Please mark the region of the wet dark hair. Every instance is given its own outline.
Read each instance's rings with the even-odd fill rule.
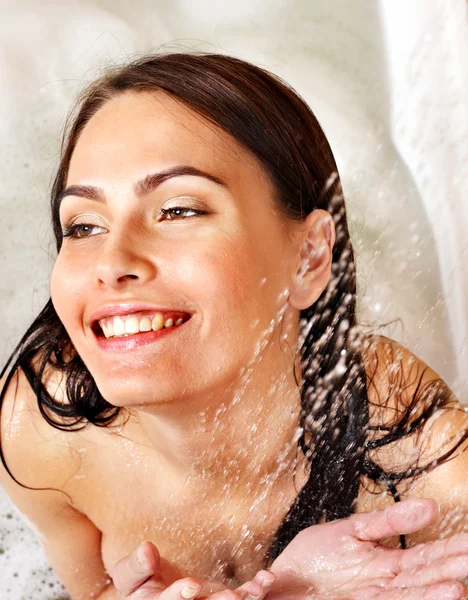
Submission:
[[[356,326],[356,271],[338,170],[328,142],[315,116],[301,97],[279,78],[258,67],[233,57],[215,54],[173,53],[148,56],[109,70],[82,93],[65,129],[60,162],[51,193],[51,211],[57,251],[62,247],[62,234],[59,218],[60,196],[64,189],[70,162],[78,137],[92,116],[108,101],[124,93],[165,91],[222,129],[255,155],[273,182],[277,206],[286,219],[303,220],[314,209],[321,208],[333,215],[336,231],[330,282],[316,303],[300,313],[301,364],[303,377],[300,425],[303,430],[299,443],[311,465],[309,478],[275,535],[267,557],[273,560],[299,531],[318,522],[346,517],[354,511],[359,488],[364,478],[385,486],[398,501],[397,484],[407,477],[419,475],[425,468],[388,473],[369,459],[372,451],[415,433],[436,410],[448,403],[451,393],[439,380],[430,386],[423,386],[421,372],[412,401],[399,411],[391,423],[376,426],[369,424],[369,375],[364,366],[363,339]],[[78,430],[90,424],[105,427],[112,423],[121,409],[110,404],[103,398],[86,366],[76,351],[50,299],[16,347],[2,373],[11,369],[0,397],[0,407],[8,384],[18,367],[22,368],[35,392],[40,412],[51,426],[64,430]],[[48,394],[42,382],[45,369],[48,363],[65,374],[69,404],[61,404]],[[394,394],[403,396],[404,385],[393,385]],[[40,355],[39,368],[33,369],[32,360]],[[11,474],[0,451],[3,464]]]

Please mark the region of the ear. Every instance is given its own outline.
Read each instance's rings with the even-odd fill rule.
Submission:
[[[333,248],[336,234],[332,216],[326,210],[318,209],[310,213],[305,222],[305,232],[302,228],[302,242],[298,264],[294,277],[289,299],[290,305],[299,310],[303,310],[314,304],[320,296],[330,280]]]

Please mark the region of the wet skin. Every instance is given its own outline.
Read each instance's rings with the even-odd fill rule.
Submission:
[[[95,528],[103,564],[108,571],[121,558],[130,554],[142,540],[151,540],[175,567],[208,578],[248,580],[261,568],[263,555],[307,475],[304,458],[296,449],[300,395],[294,379],[294,350],[297,344],[299,310],[313,304],[328,283],[334,235],[327,212],[314,210],[304,223],[290,223],[277,210],[270,181],[255,157],[231,138],[180,103],[162,94],[126,94],[107,103],[83,129],[71,161],[67,185],[99,188],[102,202],[93,201],[90,189],[63,198],[60,214],[61,225],[86,224],[79,239],[65,238],[52,274],[51,295],[57,312],[106,401],[125,409],[113,428],[90,427],[75,433],[52,430],[39,413],[33,392],[23,380],[15,403],[6,403],[2,415],[2,440],[10,468],[29,486],[61,488],[69,494],[73,508]],[[126,350],[102,349],[89,319],[96,310],[109,304],[137,302],[189,312],[192,318],[162,339]],[[466,454],[408,486],[406,495],[434,497],[441,506],[441,515],[435,526],[415,536],[414,540],[430,539],[450,530],[446,516],[456,508],[459,516],[466,505]],[[455,406],[425,437],[430,452],[466,424]],[[144,177],[183,165],[206,173],[223,183],[193,174],[171,177],[146,194],[133,188]],[[392,501],[363,487],[357,508],[371,511]],[[56,399],[65,401],[64,380],[50,367],[45,383]],[[389,465],[415,449],[402,446],[380,458]],[[193,210],[171,219],[160,211],[180,206]],[[386,388],[385,367],[375,382],[382,397]],[[16,424],[3,417],[13,411],[24,416]],[[267,330],[267,343],[258,355],[255,348]],[[36,464],[25,459],[34,440]],[[413,360],[412,354],[402,348],[403,361]],[[250,364],[253,368],[246,379],[241,375]],[[437,375],[428,369],[427,382]],[[282,329],[277,317],[284,314]]]
[[[232,138],[171,97],[163,94],[126,94],[108,103],[90,120],[79,139],[70,164],[67,186],[88,186],[77,195],[75,187],[62,201],[60,216],[62,227],[79,224],[92,225],[79,231],[80,239],[66,237],[54,267],[51,289],[53,303],[76,348],[90,370],[103,396],[113,405],[124,407],[132,418],[120,434],[129,438],[133,466],[136,444],[146,456],[138,458],[147,476],[131,471],[141,485],[141,497],[148,496],[148,477],[157,483],[141,512],[135,511],[130,529],[136,532],[158,513],[171,529],[177,526],[179,511],[190,506],[191,514],[203,513],[200,522],[222,528],[220,539],[226,540],[227,530],[248,526],[247,512],[257,501],[265,510],[255,510],[260,543],[264,543],[295,496],[294,483],[305,477],[300,463],[295,481],[291,474],[296,468],[296,434],[300,398],[290,349],[296,347],[299,310],[315,301],[329,280],[332,242],[329,213],[317,210],[303,223],[291,223],[278,213],[270,180],[256,159]],[[92,313],[106,304],[123,302],[144,302],[159,307],[190,312],[192,318],[166,337],[130,350],[102,350],[89,321]],[[135,190],[135,183],[150,175],[183,166],[205,173],[207,177],[188,174],[168,178],[151,191]],[[99,476],[120,490],[124,486],[119,459],[111,467],[103,455]],[[248,379],[241,376],[273,320],[274,325]],[[112,535],[104,543],[104,556],[116,557],[118,545]],[[314,270],[298,277],[298,266],[308,254]],[[272,516],[266,506],[274,489],[277,504],[285,507]],[[162,210],[183,206],[188,209],[182,216],[162,214]],[[99,188],[102,202],[96,202],[88,187]],[[283,316],[282,343],[278,315]],[[174,518],[167,506],[175,503]],[[92,502],[99,513],[101,501]]]

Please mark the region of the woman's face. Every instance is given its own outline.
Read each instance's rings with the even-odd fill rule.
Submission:
[[[248,364],[262,333],[276,317],[297,266],[299,248],[286,233],[287,222],[276,210],[271,183],[256,158],[228,135],[166,93],[151,94],[126,93],[106,103],[87,124],[79,138],[72,157],[66,186],[78,186],[62,199],[60,211],[61,226],[80,225],[72,237],[65,237],[52,274],[51,293],[53,304],[74,345],[93,376],[103,397],[116,406],[140,406],[225,390]],[[185,313],[183,324],[160,332],[136,333],[127,337],[103,338],[94,318],[122,314],[124,323],[130,314],[152,327],[157,309],[163,312],[163,319]],[[272,370],[286,367],[277,332],[272,348],[265,349],[264,366]],[[177,169],[174,176],[135,185],[147,176]],[[183,211],[166,211],[182,206]]]

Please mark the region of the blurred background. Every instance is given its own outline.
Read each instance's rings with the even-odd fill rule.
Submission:
[[[379,330],[405,344],[441,374],[465,404],[468,400],[468,19],[466,0],[207,0],[15,0],[0,0],[0,206],[0,286],[1,320],[0,362],[2,366],[49,296],[49,278],[55,257],[49,221],[48,195],[58,158],[60,135],[68,109],[79,90],[106,67],[149,51],[183,51],[198,50],[229,53],[270,69],[290,83],[310,104],[329,138],[341,173],[358,261],[360,323],[375,328],[391,323]],[[27,522],[0,489],[0,596],[14,600],[67,598]]]

